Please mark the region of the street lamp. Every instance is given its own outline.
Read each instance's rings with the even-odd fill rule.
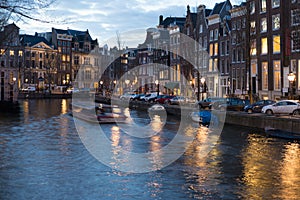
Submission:
[[[157,80],[155,80],[155,83],[157,87],[157,96],[159,96],[159,81]]]
[[[201,97],[203,101],[203,94],[205,91],[205,79],[203,76],[200,80],[202,85],[202,89],[201,94],[202,97]]]
[[[292,98],[293,94],[293,85],[296,78],[296,75],[292,72],[291,71],[288,75],[288,79],[290,84],[289,85],[289,90],[290,98]]]

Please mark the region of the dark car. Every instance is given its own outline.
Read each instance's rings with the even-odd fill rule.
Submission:
[[[235,111],[241,111],[243,110],[245,106],[250,104],[250,101],[248,100],[237,98],[226,98],[226,103],[218,104],[217,108],[216,106],[215,108],[219,110],[226,111],[224,110]]]
[[[257,113],[261,113],[262,108],[267,105],[270,105],[276,103],[276,101],[270,100],[260,100],[252,104],[247,105],[244,107],[244,111],[249,113],[253,113],[253,112]]]
[[[169,101],[167,100],[169,100],[175,97],[176,96],[166,95],[159,95],[155,100],[156,103],[164,104],[165,103]]]
[[[211,108],[213,103],[216,102],[221,102],[225,103],[225,98],[215,97],[210,97],[208,98],[207,98],[201,101],[197,102],[198,106],[203,109],[208,108],[210,109]]]

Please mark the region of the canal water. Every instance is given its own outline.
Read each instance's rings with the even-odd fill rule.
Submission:
[[[84,145],[78,134],[73,118],[68,113],[69,100],[25,100],[21,102],[22,110],[20,114],[0,114],[0,199],[123,199],[276,199],[300,199],[300,142],[266,137],[261,131],[239,126],[225,126],[219,139],[208,155],[203,157],[199,148],[201,138],[196,137],[194,142],[178,160],[161,169],[144,173],[127,173],[108,167],[97,160]],[[139,144],[136,149],[141,151],[162,147],[175,132],[180,120],[176,118],[167,118],[166,128],[162,130],[162,138],[156,139],[154,143]],[[142,125],[150,122],[147,114],[136,111],[130,111],[136,122]],[[114,135],[117,128],[115,124],[106,124],[104,128],[108,137]]]

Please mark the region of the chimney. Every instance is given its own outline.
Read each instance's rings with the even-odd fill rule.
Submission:
[[[159,18],[159,25],[162,25],[163,19],[163,15],[160,15]]]

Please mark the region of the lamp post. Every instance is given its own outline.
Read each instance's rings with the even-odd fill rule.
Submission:
[[[157,96],[159,96],[159,81],[157,80],[155,80],[155,83],[157,87]]]
[[[203,93],[204,93],[206,88],[204,87],[206,87],[205,84],[205,78],[203,77],[200,79],[202,87],[201,96],[202,101],[203,99]]]
[[[289,85],[289,98],[291,99],[293,95],[293,85],[296,78],[295,74],[292,72],[291,71],[288,75]]]

